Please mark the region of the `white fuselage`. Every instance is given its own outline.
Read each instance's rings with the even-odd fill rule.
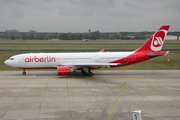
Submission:
[[[65,65],[70,65],[74,63],[109,63],[126,57],[134,53],[135,52],[98,52],[96,53],[35,53],[21,54],[13,56],[9,59],[5,61],[5,65],[6,64],[13,67],[22,68],[57,68],[58,66]]]

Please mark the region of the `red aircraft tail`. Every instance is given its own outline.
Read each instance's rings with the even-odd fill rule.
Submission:
[[[156,52],[160,52],[162,48],[163,44],[165,40],[165,38],[169,29],[170,25],[163,25],[156,33],[155,32],[153,36],[151,36],[151,37],[142,47],[136,50],[136,52],[149,51]]]

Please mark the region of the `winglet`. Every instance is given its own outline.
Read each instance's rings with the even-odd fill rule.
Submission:
[[[100,52],[104,52],[105,49],[104,48],[99,51]]]

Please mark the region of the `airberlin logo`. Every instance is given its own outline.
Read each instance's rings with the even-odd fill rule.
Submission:
[[[156,37],[156,41],[155,39],[153,45],[157,47],[161,46],[163,43],[162,38],[160,37]]]
[[[162,30],[164,31],[159,31],[154,34],[152,40],[151,45],[151,49],[154,51],[160,51],[162,47],[166,33],[164,33],[168,31],[166,31]]]
[[[55,57],[48,56],[46,57],[38,57],[34,56],[34,57],[29,56],[31,57],[27,57],[23,60],[27,63],[32,62],[56,62],[56,61]]]

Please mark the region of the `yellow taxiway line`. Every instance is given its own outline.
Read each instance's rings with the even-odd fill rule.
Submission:
[[[129,79],[124,82],[123,86],[118,83],[107,80],[103,80],[106,81],[107,81],[107,82],[115,84],[121,87],[121,90],[119,94],[113,107],[108,118],[108,120],[110,120],[112,114],[115,108],[120,97],[127,82],[134,79],[146,77],[148,76],[141,76],[143,77],[139,77],[131,78]]]

